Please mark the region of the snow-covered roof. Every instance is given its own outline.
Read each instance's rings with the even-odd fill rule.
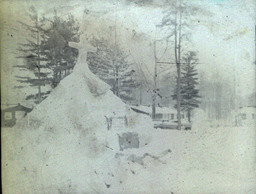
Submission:
[[[240,107],[240,109],[256,109],[256,106],[243,106],[245,107]]]
[[[30,112],[33,110],[30,108],[26,107],[19,104],[17,106],[4,109],[3,111],[6,112],[12,112],[19,111]]]
[[[240,107],[239,114],[242,114],[240,113],[245,114],[256,114],[256,107],[254,106],[247,106],[245,107]]]
[[[175,114],[177,113],[176,109],[171,108],[167,107],[156,107],[156,113],[165,114],[173,114],[171,113]],[[131,108],[144,112],[148,114],[151,114],[152,112],[152,107],[150,106],[131,106]]]

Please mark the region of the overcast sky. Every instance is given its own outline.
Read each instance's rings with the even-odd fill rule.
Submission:
[[[28,1],[1,1],[1,77],[2,93],[4,102],[13,103],[24,99],[24,92],[16,94],[12,87],[17,84],[15,80],[15,75],[18,72],[12,66],[23,62],[15,58],[17,43],[26,37],[26,32],[21,28],[17,21],[22,20],[26,21],[26,14],[30,6],[33,5],[38,9],[40,13],[52,14],[55,7],[59,15],[65,15],[71,13],[79,20],[81,24],[86,26],[87,32],[89,34],[99,31],[108,31],[110,26],[114,26],[117,17],[117,27],[118,41],[124,50],[131,53],[130,60],[145,64],[143,68],[149,76],[152,72],[154,63],[153,56],[153,41],[157,30],[157,40],[162,38],[160,29],[155,29],[155,25],[160,24],[166,6],[163,1],[145,0],[99,1],[95,0],[79,1],[50,1],[46,0]],[[209,76],[214,75],[215,72],[219,72],[223,79],[234,80],[234,76],[239,82],[237,86],[241,95],[245,95],[255,91],[255,65],[253,65],[255,58],[255,0],[196,0],[192,3],[201,8],[202,12],[198,13],[193,19],[190,26],[193,26],[192,37],[192,42],[188,45],[187,49],[197,51],[200,61],[198,68],[202,71],[206,72]],[[157,43],[157,56],[163,60],[172,60],[173,52],[170,42],[168,48],[164,54],[166,43],[162,41]],[[84,14],[84,9],[89,10],[88,14]]]

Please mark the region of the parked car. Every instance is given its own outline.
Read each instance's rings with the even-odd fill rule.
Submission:
[[[154,125],[154,128],[167,129],[178,129],[178,121],[169,121],[164,120],[160,121],[153,121]],[[191,130],[192,128],[192,127],[191,123],[184,121],[182,121],[181,128],[181,129],[186,130]]]

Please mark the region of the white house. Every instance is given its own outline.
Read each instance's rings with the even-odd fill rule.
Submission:
[[[177,110],[172,108],[166,107],[156,107],[156,113],[154,121],[155,120],[164,120],[168,121],[173,120],[177,120]],[[133,106],[130,108],[136,112],[144,114],[151,116],[152,116],[152,107],[150,106]],[[181,115],[181,119],[187,118],[187,114],[184,112],[182,112]]]

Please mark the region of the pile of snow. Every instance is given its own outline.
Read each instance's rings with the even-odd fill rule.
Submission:
[[[59,86],[39,105],[12,129],[4,129],[2,133],[2,145],[3,193],[140,193],[256,193],[254,168],[255,162],[255,130],[251,127],[224,127],[212,128],[199,122],[191,131],[165,130],[154,130],[150,118],[134,112],[109,90],[97,96],[88,83],[88,78],[80,68],[76,68],[73,73],[60,82]],[[121,152],[118,139],[123,133],[137,133],[139,137],[139,149],[127,149]],[[127,127],[119,128],[108,128],[108,119],[117,117],[127,118]],[[197,116],[202,119],[202,113]]]
[[[125,188],[126,182],[130,178],[125,177],[125,163],[120,164],[122,158],[115,154],[120,152],[118,136],[125,132],[134,132],[138,134],[140,142],[140,149],[146,146],[150,143],[153,126],[150,118],[134,112],[109,90],[96,96],[90,87],[96,85],[90,82],[89,78],[80,67],[75,69],[73,73],[61,81],[54,91],[41,103],[12,129],[10,129],[4,134],[3,143],[5,152],[3,156],[4,164],[4,184],[6,193],[54,193],[59,192],[70,193],[95,192],[95,190],[102,192],[109,189],[113,191],[117,189],[120,191]],[[109,119],[116,117],[127,118],[127,126],[122,129],[108,129]]]

